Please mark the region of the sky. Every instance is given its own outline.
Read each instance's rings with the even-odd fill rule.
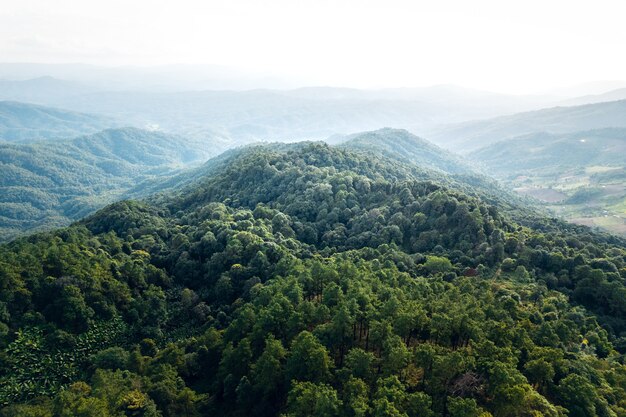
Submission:
[[[626,25],[622,22],[626,14],[626,0],[530,0],[518,1],[496,0],[384,0],[105,0],[0,0],[0,62],[83,63],[110,66],[219,65],[256,75],[297,79],[305,85],[327,85],[363,88],[412,87],[440,84],[457,84],[472,88],[520,94],[533,93],[589,81],[626,79]]]

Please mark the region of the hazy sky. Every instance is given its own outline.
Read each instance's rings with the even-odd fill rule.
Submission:
[[[454,83],[476,88],[522,93],[586,81],[626,79],[626,0],[516,0],[432,0],[428,1],[372,0],[102,0],[0,0],[0,62],[79,62],[106,65],[217,64],[269,75],[292,76],[311,84],[371,87],[419,86],[441,83]]]

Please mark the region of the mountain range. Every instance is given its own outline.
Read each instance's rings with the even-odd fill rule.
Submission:
[[[419,130],[442,124],[488,117],[543,107],[559,100],[553,97],[539,96],[521,97],[473,90],[450,85],[416,88],[367,90],[327,87],[312,87],[292,89],[216,90],[197,89],[185,91],[153,88],[143,88],[140,79],[129,86],[121,87],[111,83],[108,87],[83,81],[72,81],[44,76],[32,79],[0,80],[0,99],[26,102],[76,111],[93,113],[113,118],[123,125],[131,125],[142,128],[156,126],[176,133],[199,137],[216,132],[229,137],[235,145],[258,140],[299,140],[322,139],[333,134],[346,134],[388,126]]]

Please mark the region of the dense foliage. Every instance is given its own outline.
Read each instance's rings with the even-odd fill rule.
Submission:
[[[626,286],[626,244],[618,239],[593,234],[550,221],[528,228],[511,219],[507,205],[500,206],[423,178],[412,168],[376,155],[317,144],[253,148],[235,154],[201,182],[176,195],[164,195],[147,202],[119,202],[69,228],[0,245],[0,331],[1,335],[0,398],[3,416],[390,416],[626,416]]]

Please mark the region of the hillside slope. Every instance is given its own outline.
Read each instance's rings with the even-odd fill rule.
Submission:
[[[104,130],[99,133],[70,140],[27,144],[0,144],[0,240],[36,230],[65,225],[121,197],[123,193],[140,182],[150,179],[168,177],[188,165],[206,159],[211,151],[203,146],[175,136],[129,128]]]
[[[0,277],[6,277],[0,289],[3,359],[0,377],[0,400],[4,415],[79,415],[89,409],[107,415],[314,416],[514,416],[619,415],[624,413],[626,367],[622,363],[626,340],[621,336],[626,329],[626,245],[619,238],[589,233],[588,229],[522,227],[492,204],[417,176],[415,167],[380,155],[314,143],[260,147],[230,154],[220,167],[178,193],[147,202],[121,201],[66,229],[22,239],[0,247]]]

